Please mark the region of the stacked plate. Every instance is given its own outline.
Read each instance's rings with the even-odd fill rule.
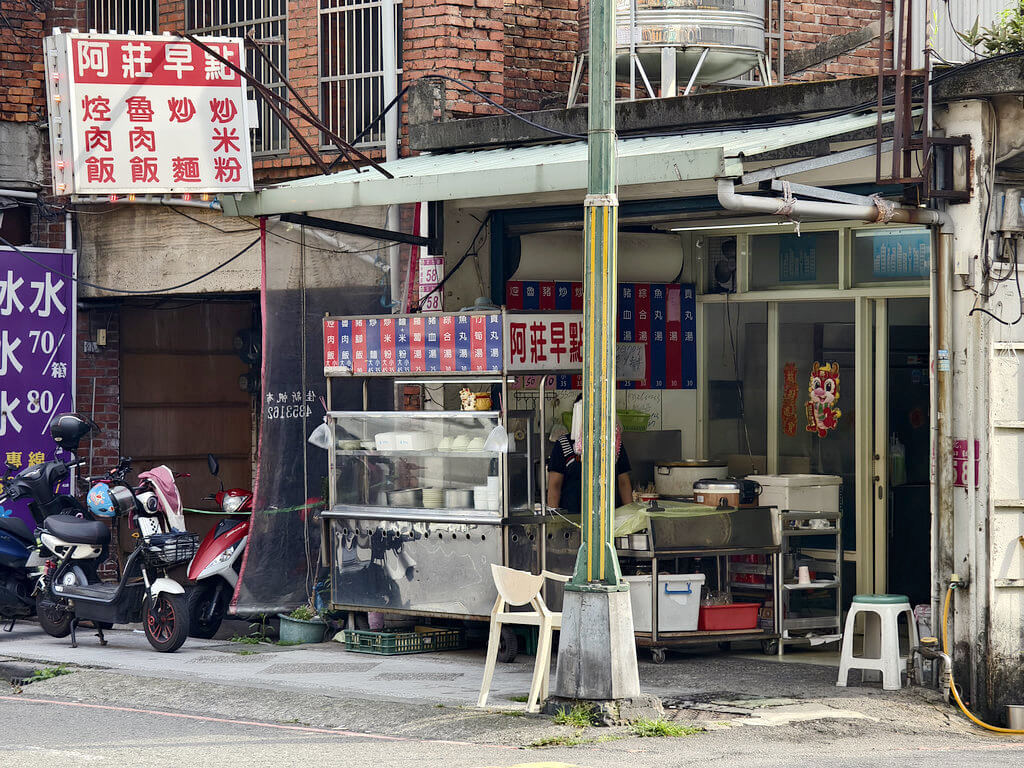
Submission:
[[[441,488],[423,488],[422,493],[422,503],[425,508],[434,509],[445,508],[445,489]]]
[[[474,508],[477,510],[494,510],[499,508],[500,495],[496,490],[490,490],[487,485],[474,487]]]

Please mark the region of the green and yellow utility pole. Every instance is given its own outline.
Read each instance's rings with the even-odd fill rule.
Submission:
[[[590,73],[588,115],[588,193],[584,201],[583,417],[582,458],[583,489],[582,498],[583,521],[582,544],[572,582],[574,588],[581,589],[619,587],[620,574],[611,531],[616,496],[615,467],[617,268],[617,223],[618,206],[615,176],[615,142],[614,19],[613,0],[593,0],[590,4]]]
[[[616,194],[615,161],[615,39],[614,0],[589,0],[590,22],[588,136],[589,163],[588,192],[584,202],[583,426],[582,445],[582,542],[572,579],[566,586],[554,698],[565,700],[612,701],[637,698],[640,693],[628,586],[622,581],[613,542],[614,507],[616,498],[615,443],[618,200]]]

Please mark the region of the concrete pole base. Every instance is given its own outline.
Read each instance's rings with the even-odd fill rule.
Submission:
[[[614,702],[620,700],[635,700],[641,697],[630,598],[627,590],[574,590],[570,584],[564,593],[562,621],[553,698],[564,701]]]
[[[643,694],[635,698],[596,701],[592,700],[565,699],[557,696],[549,697],[543,708],[544,714],[557,715],[561,710],[570,711],[576,706],[583,706],[589,708],[593,716],[594,725],[602,726],[627,725],[640,719],[657,720],[664,717],[664,708],[658,698],[647,694]]]

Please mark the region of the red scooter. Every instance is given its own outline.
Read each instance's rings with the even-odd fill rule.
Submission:
[[[225,490],[221,483],[221,490],[203,500],[215,500],[222,512],[230,516],[223,519],[206,535],[189,565],[188,579],[196,583],[188,589],[188,609],[190,620],[190,636],[205,639],[214,638],[224,618],[236,585],[249,532],[252,509],[252,491],[240,488]],[[216,478],[219,473],[219,463],[212,454],[208,454],[209,471]]]

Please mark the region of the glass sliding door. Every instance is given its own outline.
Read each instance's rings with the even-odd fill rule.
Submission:
[[[861,385],[856,357],[856,316],[854,300],[785,302],[778,304],[777,360],[778,456],[778,473],[832,475],[841,478],[839,501],[842,516],[842,543],[849,560],[854,559],[857,548],[857,387]],[[855,565],[850,561],[843,576],[847,591],[853,592]],[[831,542],[823,537],[821,547],[830,546]],[[804,544],[813,548],[815,536]]]
[[[726,301],[704,305],[704,342],[707,388],[706,403],[707,457],[728,462],[730,475],[745,476],[754,473],[764,474],[767,461],[767,359],[768,343],[767,304],[763,302],[740,303]]]

